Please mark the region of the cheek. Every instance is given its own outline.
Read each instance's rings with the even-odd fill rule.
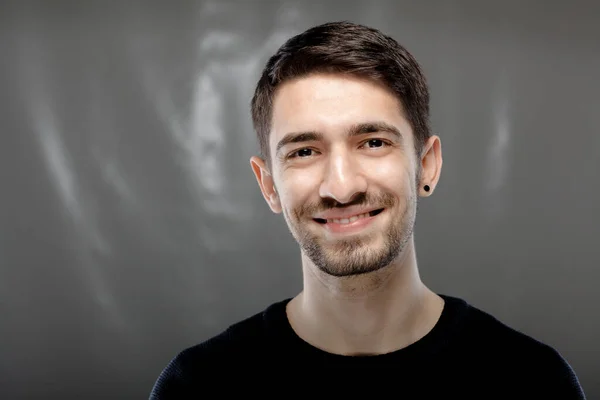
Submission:
[[[390,157],[390,159],[383,162],[374,163],[370,168],[369,174],[373,180],[393,191],[406,191],[409,187],[412,187],[415,180],[414,175],[414,168],[411,168],[406,160],[400,157]]]
[[[283,207],[289,210],[295,209],[304,205],[312,199],[316,195],[318,195],[318,186],[320,181],[319,177],[319,173],[312,169],[308,169],[304,170],[289,170],[284,172],[281,177],[280,182],[280,197]]]

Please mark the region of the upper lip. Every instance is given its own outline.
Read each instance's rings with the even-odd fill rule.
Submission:
[[[347,208],[330,210],[319,214],[313,217],[319,219],[346,219],[380,209],[381,208],[369,208],[352,206]]]

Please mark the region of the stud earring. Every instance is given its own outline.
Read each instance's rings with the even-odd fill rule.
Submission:
[[[424,190],[427,192],[431,191],[430,190],[430,186],[428,185],[424,185]]]

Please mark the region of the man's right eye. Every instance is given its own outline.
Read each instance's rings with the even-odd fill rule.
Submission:
[[[296,150],[296,151],[290,154],[289,158],[304,158],[313,155],[313,150],[309,148],[304,148],[302,149]]]

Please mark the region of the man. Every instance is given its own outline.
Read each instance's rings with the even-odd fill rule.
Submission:
[[[322,388],[347,395],[366,388],[392,387],[396,396],[417,393],[416,398],[520,398],[524,397],[574,399],[584,398],[578,379],[568,363],[554,349],[507,326],[458,298],[436,294],[424,285],[419,276],[413,234],[418,198],[430,196],[437,186],[442,166],[441,138],[431,134],[429,124],[429,92],[422,70],[411,54],[391,38],[372,28],[344,22],[320,25],[288,40],[266,64],[252,101],[252,116],[263,157],[252,157],[250,163],[263,196],[273,212],[282,213],[301,250],[304,290],[295,297],[275,304],[260,313],[234,325],[216,337],[180,353],[162,372],[150,397],[154,399],[197,398],[213,389],[224,394],[241,388],[241,380],[256,371],[257,384],[243,387],[246,395],[289,397],[289,392],[312,386],[319,377]],[[286,386],[284,392],[273,392],[276,383]]]

